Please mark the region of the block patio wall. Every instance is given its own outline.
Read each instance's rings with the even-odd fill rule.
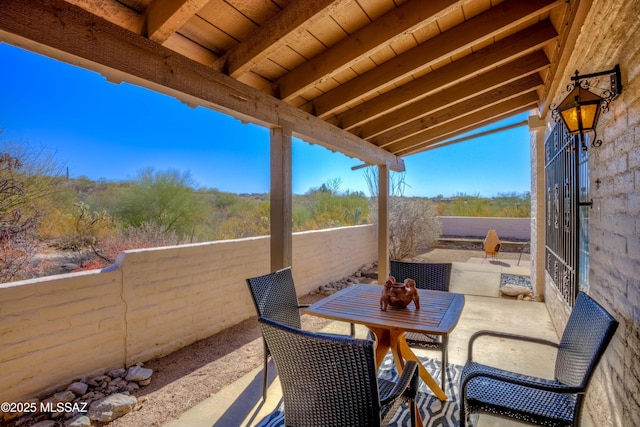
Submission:
[[[442,225],[442,236],[449,237],[472,237],[485,239],[489,229],[495,229],[499,237],[503,240],[521,240],[526,241],[530,240],[531,232],[531,218],[510,218],[488,217],[464,217],[442,216],[440,218]]]
[[[594,375],[585,402],[596,426],[640,426],[640,320],[640,23],[637,18],[640,14],[640,3],[636,0],[594,0],[568,65],[562,74],[567,84],[571,75],[577,70],[582,74],[608,70],[620,63],[623,88],[621,95],[610,103],[610,110],[602,114],[598,126],[598,137],[604,142],[600,148],[589,148],[590,189],[593,206],[589,213],[589,244],[590,264],[588,293],[601,304],[621,323]],[[562,331],[570,311],[547,275],[545,296],[547,305],[557,330]]]
[[[245,278],[269,273],[269,237],[258,237],[245,239],[161,248],[128,251],[120,255],[115,265],[104,270],[61,275],[0,285],[0,401],[10,401],[52,391],[78,377],[95,374],[159,357],[198,340],[205,338],[255,315],[255,309],[245,282]],[[365,264],[377,260],[377,239],[374,225],[361,226],[299,233],[293,235],[293,270],[298,294],[304,294],[329,281],[349,275]]]

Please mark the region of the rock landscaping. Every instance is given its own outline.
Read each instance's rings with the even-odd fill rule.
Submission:
[[[59,391],[48,397],[41,400],[36,398],[29,399],[23,402],[15,403],[13,408],[4,408],[0,414],[0,418],[7,427],[86,427],[99,426],[110,422],[132,411],[140,408],[144,401],[130,394],[141,387],[150,384],[153,370],[144,367],[140,363],[127,369],[123,368],[113,370],[98,376],[80,379],[71,383],[63,390]]]
[[[531,284],[529,276],[522,276],[502,273],[501,276],[501,281],[499,290],[500,296],[514,297],[519,300],[530,301],[542,301],[542,296],[536,295]]]
[[[377,263],[365,264],[357,271],[353,275],[319,286],[317,290],[308,293],[312,295],[322,295],[326,296],[331,295],[340,290],[349,286],[356,284],[365,283],[363,284],[377,283]]]

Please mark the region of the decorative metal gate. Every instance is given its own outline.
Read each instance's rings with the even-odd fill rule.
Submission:
[[[588,227],[588,215],[591,202],[586,202],[589,198],[588,151],[582,147],[587,146],[586,141],[581,142],[580,137],[569,134],[564,126],[557,124],[545,142],[546,208],[546,230],[545,267],[564,299],[570,306],[574,304],[578,291],[588,289],[589,254]]]

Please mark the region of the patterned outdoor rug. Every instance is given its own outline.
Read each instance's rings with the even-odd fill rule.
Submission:
[[[462,366],[449,364],[448,369],[446,392],[449,400],[442,402],[434,396],[424,383],[420,381],[420,387],[417,402],[425,427],[459,427],[459,407],[458,402],[460,377]],[[278,427],[284,425],[284,415],[282,404],[278,409],[261,421],[257,427]],[[390,352],[385,358],[380,368],[379,377],[388,380],[395,380],[397,376]],[[408,407],[404,404],[388,425],[396,427],[402,427],[409,426],[410,415]],[[441,365],[440,361],[422,357],[418,357],[435,380],[440,382],[440,373]]]

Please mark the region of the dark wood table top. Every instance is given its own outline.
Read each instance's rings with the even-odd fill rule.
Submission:
[[[412,301],[407,308],[397,309],[390,307],[385,311],[380,310],[380,296],[383,289],[381,285],[374,285],[358,284],[346,288],[312,305],[304,310],[305,313],[335,320],[350,322],[376,327],[406,331],[426,333],[434,335],[448,335],[455,327],[459,319],[464,303],[464,295],[446,292],[418,289],[421,307],[418,311]]]

